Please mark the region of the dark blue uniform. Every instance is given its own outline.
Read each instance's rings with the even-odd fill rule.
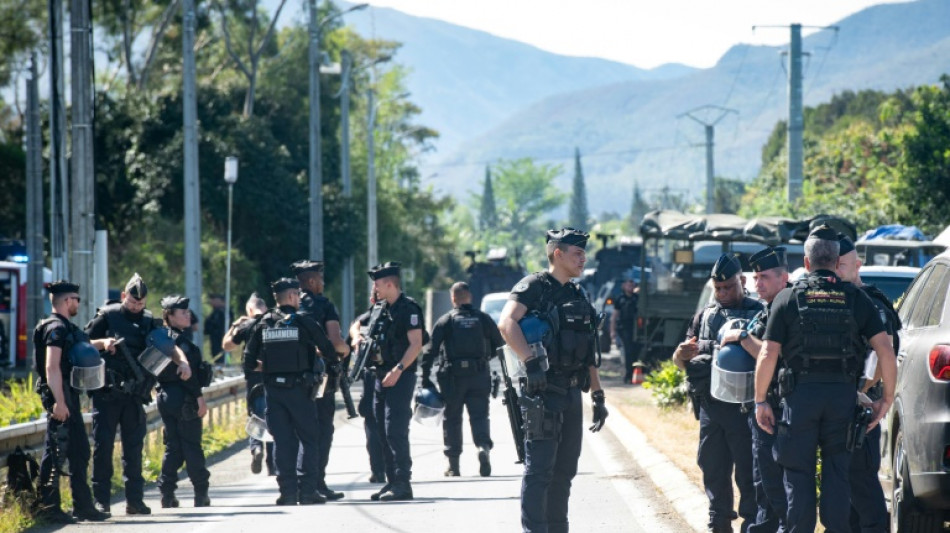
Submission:
[[[257,369],[248,369],[245,364],[244,371],[248,396],[247,400],[249,412],[264,420],[266,415],[266,396],[262,393],[252,397],[251,392],[255,386],[259,384],[263,387],[263,374]],[[252,455],[265,454],[268,476],[276,475],[276,469],[274,455],[274,442],[264,442],[249,436],[248,441]],[[231,341],[238,345],[247,343],[253,327],[261,315],[259,314],[253,318],[243,317],[231,325],[234,331]]]
[[[618,314],[616,325],[617,334],[621,340],[624,359],[624,372],[623,383],[628,384],[632,381],[633,366],[637,358],[637,348],[634,343],[634,335],[636,327],[636,318],[638,310],[638,294],[627,295],[622,292],[614,302],[614,312]]]
[[[357,407],[358,412],[363,419],[364,432],[366,437],[366,447],[369,458],[371,471],[371,482],[385,483],[386,470],[383,446],[383,442],[379,432],[374,409],[376,373],[376,369],[365,367],[362,378],[363,384],[362,394]],[[370,310],[357,317],[362,331],[368,327],[370,318]]]
[[[391,304],[383,301],[382,305],[387,309],[390,319],[390,323],[380,348],[383,362],[376,370],[374,409],[377,425],[377,430],[384,444],[383,451],[387,480],[392,489],[407,489],[410,483],[412,462],[409,440],[409,425],[412,414],[411,404],[416,383],[416,360],[402,371],[396,383],[391,387],[382,387],[382,380],[402,359],[410,345],[408,335],[409,331],[423,329],[421,308],[416,302],[404,294],[400,294],[397,300]]]
[[[59,509],[61,504],[60,490],[60,466],[67,460],[69,467],[69,481],[76,513],[94,510],[92,494],[86,478],[90,454],[89,442],[83,420],[78,392],[69,385],[70,369],[67,352],[75,342],[89,341],[83,331],[60,314],[53,313],[50,317],[39,323],[33,333],[35,352],[35,369],[39,377],[37,387],[45,409],[51,413],[55,399],[47,386],[46,363],[46,347],[56,347],[62,350],[60,362],[64,400],[69,412],[68,418],[61,422],[48,416],[44,453],[41,459],[38,488],[42,507],[46,509]],[[67,439],[57,439],[57,434],[66,431]],[[58,455],[65,452],[65,460]],[[63,446],[64,441],[69,442]]]
[[[701,424],[698,451],[698,464],[702,470],[704,487],[710,503],[708,528],[715,532],[732,530],[731,521],[736,518],[732,482],[733,472],[739,493],[738,517],[743,519],[742,532],[757,519],[752,459],[752,437],[748,422],[748,415],[743,412],[740,404],[722,402],[711,397],[709,389],[712,359],[718,343],[718,333],[727,320],[736,318],[751,319],[763,309],[762,303],[746,297],[735,308],[725,308],[715,302],[693,317],[685,338],[698,337],[699,355],[685,364],[695,415]]]
[[[775,459],[784,469],[786,493],[788,501],[787,532],[814,532],[816,521],[816,453],[821,446],[822,467],[820,512],[822,522],[828,531],[849,531],[850,497],[849,472],[851,455],[846,446],[848,428],[856,406],[856,385],[865,357],[865,340],[885,330],[881,320],[868,296],[849,283],[841,282],[834,272],[819,269],[790,289],[783,289],[773,302],[764,340],[781,344],[781,372],[791,372],[795,377],[794,390],[782,397],[786,408],[776,425]]]
[[[290,306],[281,306],[264,314],[254,327],[245,351],[245,369],[256,368],[259,362],[263,362],[263,375],[267,405],[266,420],[270,433],[274,436],[278,484],[281,496],[277,503],[291,505],[295,503],[321,503],[325,501],[317,492],[319,461],[319,427],[311,395],[313,380],[307,375],[314,368],[315,348],[319,348],[322,353],[333,353],[333,347],[320,326],[308,317],[296,314],[296,309]],[[298,475],[298,453],[302,447],[299,477]]]
[[[881,460],[881,428],[880,424],[868,433],[861,449],[856,449],[852,454],[850,469],[851,503],[851,513],[850,520],[852,533],[878,533],[888,531],[889,523],[885,498],[878,476]],[[873,285],[863,285],[862,289],[872,300],[884,324],[885,330],[893,339],[895,354],[899,348],[898,332],[902,326],[900,319],[887,296]],[[882,394],[880,383],[868,390],[868,395],[873,402],[879,400]]]
[[[115,353],[103,352],[107,370],[107,386],[92,393],[94,438],[92,488],[95,499],[107,512],[110,508],[114,445],[117,429],[121,430],[123,476],[125,480],[125,492],[127,507],[145,509],[143,501],[144,481],[142,474],[142,455],[147,426],[143,405],[151,403],[151,391],[154,381],[136,359],[146,347],[145,336],[158,326],[148,310],[138,314],[129,313],[121,304],[115,303],[102,308],[84,329],[91,339],[119,337],[124,339],[123,345],[116,347]]]
[[[755,489],[755,497],[758,508],[755,523],[748,526],[748,533],[774,533],[785,530],[787,505],[782,467],[774,461],[773,452],[775,436],[766,432],[757,425],[754,408],[750,410],[748,422],[752,437],[753,482]],[[764,338],[770,305],[753,319],[748,328],[751,335],[759,339]],[[774,387],[767,397],[777,420],[782,417],[782,407]]]
[[[526,314],[537,313],[544,319],[553,306],[558,308],[562,321],[557,326],[560,332],[546,347],[551,367],[545,372],[548,388],[533,397],[543,399],[543,417],[536,423],[547,430],[534,435],[526,433],[525,448],[525,468],[521,491],[521,522],[524,531],[533,533],[564,532],[568,531],[568,504],[572,480],[576,473],[582,442],[583,421],[581,391],[589,388],[590,367],[594,365],[593,309],[582,290],[572,282],[562,284],[548,272],[529,275],[516,284],[508,298],[527,307]],[[586,324],[586,331],[566,327],[564,320],[568,315],[576,325]],[[531,418],[542,414],[527,409],[523,402],[522,411],[528,426]]]
[[[168,381],[160,381],[157,403],[163,424],[163,438],[165,449],[158,484],[164,499],[173,499],[178,481],[178,471],[184,463],[194,488],[196,506],[207,498],[210,477],[201,443],[203,422],[198,415],[198,400],[202,395],[199,373],[202,363],[202,356],[199,348],[180,334],[180,330],[171,329],[176,345],[184,352],[192,372],[188,380],[182,381],[179,376]]]
[[[497,326],[489,315],[473,308],[471,304],[465,304],[440,317],[433,327],[431,339],[422,356],[423,378],[427,379],[432,366],[438,358],[439,368],[437,375],[439,389],[445,403],[443,426],[444,454],[451,459],[455,458],[455,466],[462,451],[462,426],[463,410],[467,408],[474,443],[477,447],[490,450],[493,445],[490,435],[489,410],[489,398],[491,391],[489,360],[504,343]]]
[[[318,485],[319,490],[329,492],[325,479],[334,432],[334,420],[336,409],[336,393],[341,375],[341,366],[339,357],[335,350],[329,353],[321,352],[327,365],[328,380],[326,388],[322,397],[316,400],[315,405],[319,427],[319,448]],[[315,294],[306,290],[301,290],[300,309],[300,314],[309,316],[326,331],[326,323],[332,321],[341,322],[335,305],[324,294]]]

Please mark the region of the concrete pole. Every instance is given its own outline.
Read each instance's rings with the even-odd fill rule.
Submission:
[[[706,213],[709,214],[715,212],[714,191],[714,126],[708,124],[704,126],[706,141]]]
[[[71,187],[70,195],[72,210],[70,219],[72,235],[71,264],[71,281],[80,284],[86,295],[79,308],[77,322],[82,325],[92,318],[96,304],[90,296],[93,289],[93,257],[95,208],[94,203],[94,163],[92,125],[93,120],[92,33],[90,3],[86,0],[72,0],[70,13],[71,37],[71,88],[72,92],[71,163]]]
[[[352,67],[352,56],[346,49],[341,52],[342,70],[342,81],[340,93],[341,103],[341,169],[343,189],[343,196],[348,199],[352,197],[350,166],[350,139],[349,118],[350,78]],[[345,328],[354,318],[354,257],[350,254],[344,258],[342,277],[342,318],[341,323]]]
[[[196,71],[194,47],[196,17],[194,0],[184,0],[182,9],[184,25],[183,38],[183,110],[184,132],[184,201],[185,279],[186,295],[191,301],[191,310],[199,321],[203,321],[201,259],[200,250],[200,188],[198,166],[198,150],[196,92]],[[195,345],[203,346],[202,327],[193,333]]]
[[[228,183],[228,216],[227,239],[226,276],[225,299],[224,324],[226,329],[230,327],[231,297],[231,262],[232,240],[232,217],[233,195],[233,184]],[[229,357],[226,352],[225,358]]]
[[[368,112],[367,137],[367,209],[368,231],[368,251],[367,258],[368,268],[378,265],[377,216],[377,184],[375,172],[374,133],[376,109],[374,90],[367,90]]]
[[[310,218],[309,245],[309,260],[323,260],[323,222],[322,171],[320,107],[320,91],[319,68],[321,63],[320,40],[320,29],[318,21],[318,0],[308,0],[309,10],[309,163],[309,181],[310,199],[309,212]]]
[[[803,179],[803,132],[804,128],[803,109],[802,72],[802,53],[801,24],[792,24],[790,42],[788,79],[789,95],[788,106],[789,114],[787,126],[788,154],[788,160],[787,201],[793,205],[801,196]]]
[[[108,231],[99,229],[95,231],[94,258],[94,280],[93,289],[91,292],[94,303],[99,305],[108,299],[109,278],[108,277]]]
[[[63,9],[62,0],[49,0],[50,47],[50,137],[51,141],[49,162],[50,172],[49,188],[50,192],[50,250],[51,264],[54,280],[69,278],[68,267],[68,242],[65,222],[69,220],[68,187],[68,174],[66,170],[66,141],[64,70],[63,31]]]
[[[27,328],[31,328],[42,319],[44,310],[42,295],[44,259],[43,236],[44,232],[43,211],[43,185],[42,138],[39,102],[39,78],[35,51],[31,57],[31,77],[27,83],[27,184],[26,243],[29,260],[27,275]],[[32,335],[27,335],[26,368],[32,369],[34,349],[32,343]]]

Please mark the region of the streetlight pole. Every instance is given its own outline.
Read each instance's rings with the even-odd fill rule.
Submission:
[[[367,137],[367,208],[368,230],[368,269],[378,264],[377,233],[377,188],[374,157],[375,157],[374,138],[375,119],[376,113],[375,94],[373,89],[367,90],[368,112]]]
[[[357,4],[348,9],[318,21],[318,0],[308,0],[309,14],[309,51],[308,55],[309,69],[309,178],[310,201],[309,210],[310,227],[309,236],[309,259],[314,260],[324,260],[322,176],[321,133],[320,110],[320,67],[322,56],[320,49],[321,30],[329,22],[347,13],[366,8],[368,4]]]
[[[230,324],[230,318],[231,303],[230,299],[231,281],[231,259],[232,237],[232,216],[233,194],[233,186],[236,182],[238,177],[238,158],[230,156],[225,159],[225,165],[224,178],[228,185],[228,213],[227,236],[226,271],[225,303],[224,316],[224,327],[228,328]],[[229,357],[226,353],[225,358],[226,364],[229,363]]]

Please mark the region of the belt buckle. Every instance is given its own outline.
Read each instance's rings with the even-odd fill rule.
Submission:
[[[277,376],[279,377],[275,377],[275,382],[280,384],[284,384],[287,382],[287,378],[282,376]]]

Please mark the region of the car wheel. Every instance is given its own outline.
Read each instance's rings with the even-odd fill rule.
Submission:
[[[891,524],[891,533],[938,533],[943,531],[943,522],[939,513],[923,512],[914,497],[910,482],[909,465],[906,451],[903,440],[903,429],[897,431],[893,454],[893,470]]]

